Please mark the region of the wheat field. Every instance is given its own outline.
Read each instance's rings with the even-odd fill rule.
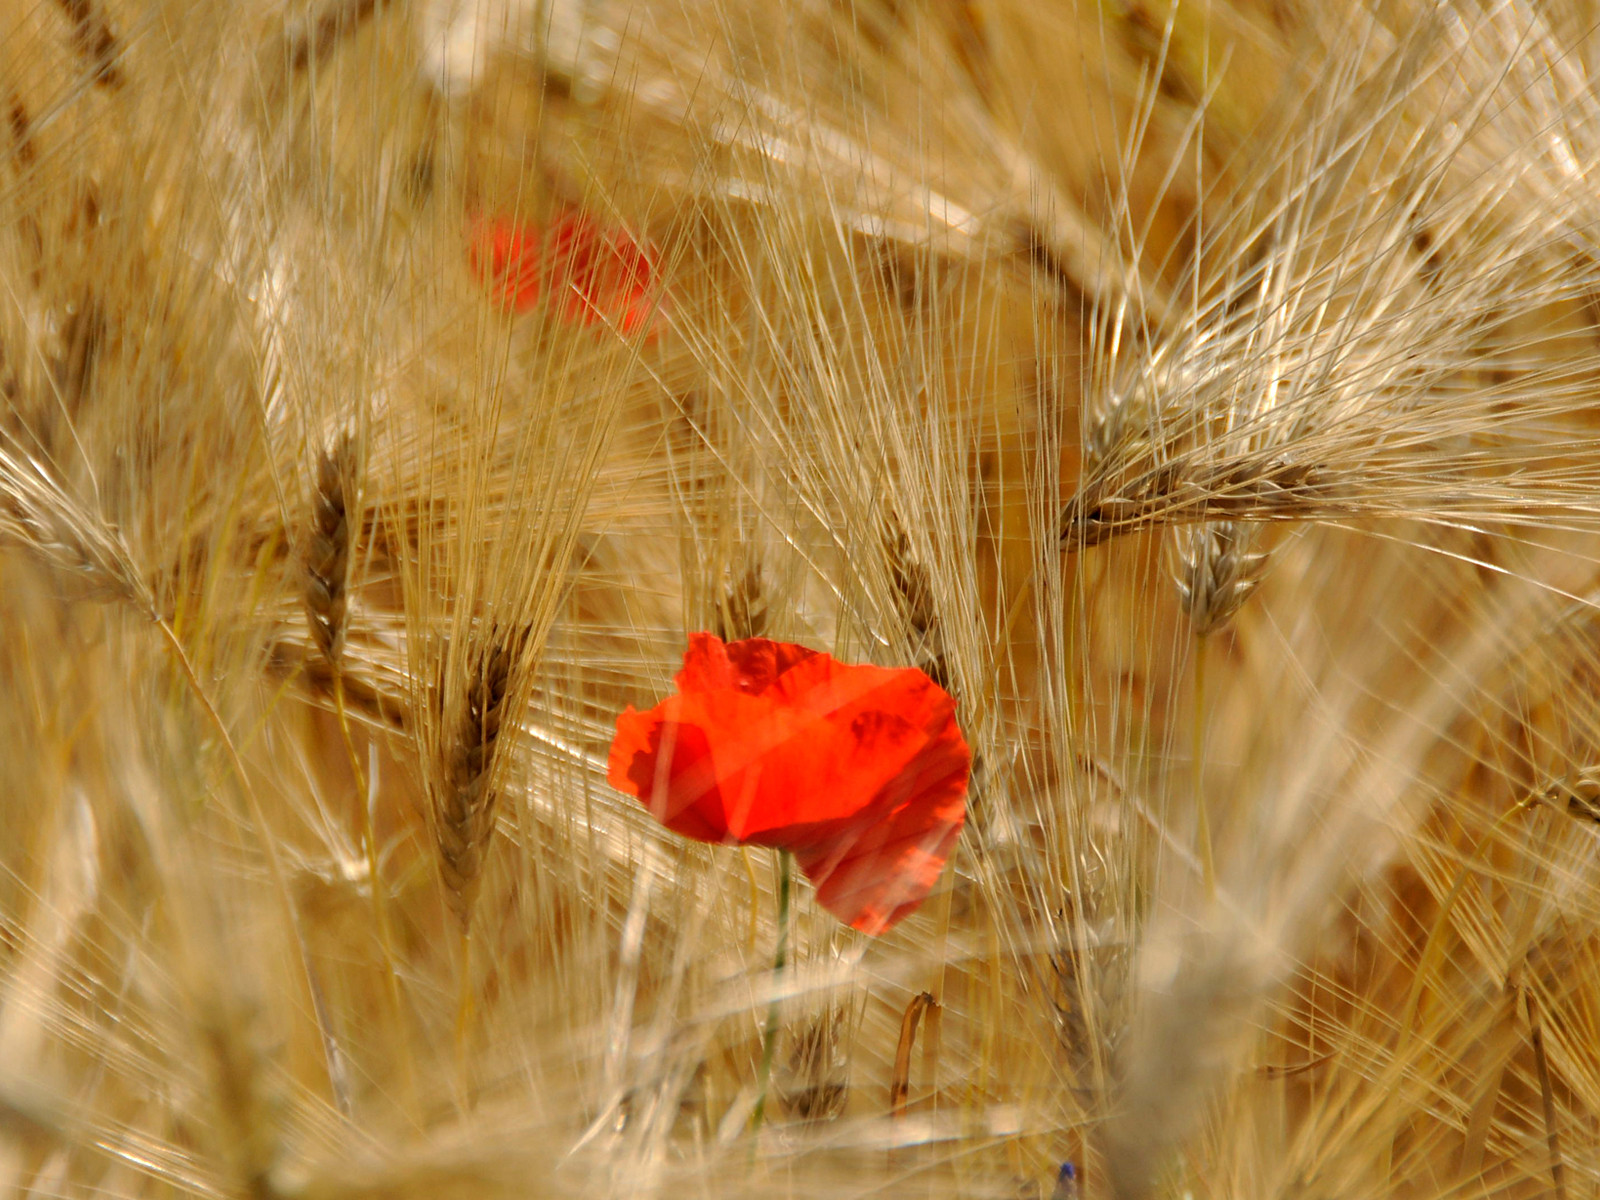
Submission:
[[[0,1190],[21,1197],[483,1197],[1506,1198],[1600,1196],[1600,8],[1580,0],[0,0]],[[794,641],[849,661],[920,667],[953,694],[974,761],[966,829],[933,897],[881,938],[853,932],[796,890],[780,971],[776,855],[677,839],[605,780],[616,714],[665,695],[691,632]],[[508,303],[507,229],[590,237],[644,265],[626,314],[589,301],[587,277]]]

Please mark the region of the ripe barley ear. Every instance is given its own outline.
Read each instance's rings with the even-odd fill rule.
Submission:
[[[1216,522],[1178,531],[1175,535],[1177,563],[1175,579],[1183,609],[1189,617],[1194,634],[1203,637],[1227,624],[1259,586],[1267,553],[1254,550],[1254,532],[1249,526],[1234,522]]]
[[[946,692],[952,692],[952,682],[945,650],[943,632],[934,600],[932,580],[926,567],[914,558],[910,541],[904,531],[897,528],[885,538],[890,576],[894,589],[895,606],[906,629],[914,663]]]
[[[715,616],[716,631],[726,642],[764,636],[768,624],[769,600],[763,576],[759,565],[749,567],[726,592]]]
[[[313,640],[328,663],[337,669],[347,631],[349,570],[353,536],[349,513],[357,504],[358,465],[354,439],[346,433],[319,456],[311,504],[311,523],[303,555],[304,577],[304,606]]]
[[[445,740],[438,777],[431,791],[434,835],[447,902],[465,937],[470,929],[472,912],[492,836],[499,783],[509,740],[501,737],[525,683],[527,638],[526,630],[505,630],[491,626],[462,659],[445,659],[462,664],[462,679],[440,681],[441,727],[453,731]]]

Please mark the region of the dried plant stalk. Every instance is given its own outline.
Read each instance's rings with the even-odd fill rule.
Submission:
[[[892,1117],[903,1116],[909,1095],[910,1077],[910,1061],[919,1025],[925,1013],[939,1006],[932,993],[922,992],[915,996],[907,1006],[901,1022],[889,1092],[889,1110]]]

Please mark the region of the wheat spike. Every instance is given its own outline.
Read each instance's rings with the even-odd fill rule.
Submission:
[[[1178,564],[1175,580],[1184,609],[1197,636],[1206,636],[1226,624],[1259,586],[1267,555],[1252,549],[1253,535],[1249,527],[1232,522],[1204,524],[1176,533],[1176,552]]]
[[[354,534],[351,517],[359,512],[354,438],[343,434],[333,446],[319,455],[311,501],[312,519],[303,554],[305,577],[305,608],[314,643],[329,664],[337,670],[344,646],[348,612],[348,577]]]
[[[829,1121],[838,1117],[849,1102],[849,1060],[845,1029],[848,1013],[835,1007],[809,1018],[793,1036],[786,1063],[775,1082],[778,1097],[785,1110],[805,1121]]]
[[[450,908],[463,930],[468,929],[494,829],[501,774],[511,751],[502,736],[511,732],[517,719],[516,701],[526,695],[526,631],[506,631],[490,628],[454,663],[463,678],[441,680],[438,693],[445,708],[439,719],[452,732],[438,778],[432,789],[432,817],[441,876]]]
[[[131,603],[143,616],[157,617],[155,597],[134,562],[130,551],[118,534],[66,493],[44,464],[16,448],[0,445],[0,538],[21,546],[59,571],[67,578],[84,582],[92,594],[107,595]]]
[[[716,616],[717,634],[725,641],[759,637],[765,635],[768,619],[768,601],[762,574],[758,566],[750,566],[725,593]]]
[[[952,687],[949,665],[946,660],[939,618],[934,606],[934,593],[928,570],[913,558],[909,540],[903,530],[897,530],[892,541],[887,544],[889,569],[896,607],[908,633],[913,663],[923,669],[933,681],[948,692]]]
[[[103,7],[95,0],[60,0],[60,4],[73,25],[73,40],[80,55],[89,63],[95,83],[106,88],[120,88],[124,81],[123,72],[117,61],[121,53],[119,40],[113,30]]]

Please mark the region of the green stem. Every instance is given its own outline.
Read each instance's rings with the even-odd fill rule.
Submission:
[[[780,985],[787,962],[790,896],[792,879],[792,857],[789,852],[780,850],[778,864],[778,927],[773,969],[773,984],[775,989]],[[759,1130],[763,1122],[779,1023],[779,998],[774,996],[769,1005],[758,1082],[758,1098],[752,1117],[752,1130]]]

